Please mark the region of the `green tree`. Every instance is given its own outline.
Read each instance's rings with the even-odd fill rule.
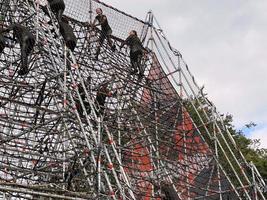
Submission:
[[[232,115],[224,115],[222,124],[219,119],[215,118],[219,127],[222,131],[225,138],[224,140],[220,135],[217,135],[218,140],[221,142],[225,152],[229,157],[227,156],[230,161],[234,163],[234,159],[230,156],[230,152],[225,147],[226,141],[230,147],[237,158],[241,163],[240,155],[238,150],[240,150],[248,162],[252,161],[265,181],[266,183],[267,177],[267,149],[260,148],[260,140],[255,140],[247,138],[244,133],[240,130],[236,129],[233,123],[233,119]],[[211,107],[208,105],[206,103],[203,98],[199,98],[192,101],[187,101],[183,102],[183,105],[190,114],[193,120],[205,139],[208,144],[212,147],[213,141],[208,137],[204,128],[203,127],[203,123],[210,133],[216,131],[210,122],[213,116]],[[220,161],[227,171],[229,167],[225,161],[225,157],[221,156],[223,155],[221,150],[219,150]],[[231,139],[226,132],[226,127],[235,140],[236,146],[231,142]],[[257,125],[254,123],[250,123],[245,126],[249,129],[253,128]],[[240,169],[234,164],[235,170],[236,168],[237,173],[241,175]],[[249,174],[250,169],[247,169]],[[206,107],[202,105],[207,105]]]
[[[253,139],[247,138],[244,134],[242,130],[238,130],[234,127],[233,122],[233,118],[231,115],[227,115],[224,121],[229,130],[234,137],[238,147],[241,151],[245,157],[248,162],[252,161],[255,165],[259,171],[265,181],[267,180],[267,149],[261,148],[259,147],[261,141],[258,139]],[[251,123],[245,125],[246,128],[251,129],[257,126],[255,123],[251,122]]]

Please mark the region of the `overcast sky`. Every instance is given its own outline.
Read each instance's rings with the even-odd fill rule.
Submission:
[[[139,18],[144,19],[147,11],[152,10],[172,45],[180,51],[188,64],[199,85],[204,85],[209,97],[215,104],[221,113],[231,113],[234,117],[234,123],[236,127],[245,131],[249,137],[262,139],[262,146],[267,147],[267,82],[266,84],[267,73],[267,0],[187,0],[185,1],[179,0],[104,0],[102,1]],[[255,129],[249,132],[244,128],[244,124],[252,121],[258,125]]]

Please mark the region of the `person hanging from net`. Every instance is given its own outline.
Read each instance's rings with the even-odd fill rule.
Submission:
[[[6,41],[4,35],[1,33],[0,36],[0,56],[1,54],[4,50],[4,49],[6,46]],[[4,25],[2,17],[1,16],[0,23],[0,32],[2,32],[4,29]]]
[[[30,31],[29,28],[22,25],[18,23],[13,23],[15,24],[12,24],[6,28],[1,30],[0,35],[8,32],[13,31],[13,40],[19,42],[21,51],[21,66],[19,71],[18,72],[19,75],[25,75],[27,74],[29,69],[28,64],[28,58],[34,47],[35,43],[35,39],[33,35]]]
[[[84,89],[84,88],[81,83],[78,86],[78,91],[81,98],[84,106],[88,115],[89,114],[91,113],[91,109],[90,104],[88,101],[86,97],[86,93]],[[77,111],[80,117],[80,118],[84,118],[83,110],[82,105],[79,99],[76,100],[76,105]],[[85,86],[88,92],[92,91],[91,90],[91,77],[89,77],[91,76],[87,77],[85,84]]]
[[[97,116],[103,116],[105,111],[105,106],[107,96],[108,97],[115,97],[117,94],[117,90],[114,92],[112,92],[109,88],[109,81],[105,81],[99,88],[97,92],[95,101],[96,111]]]
[[[71,188],[73,178],[79,173],[79,168],[77,167],[77,163],[78,155],[75,155],[74,158],[74,160],[72,164],[71,162],[64,174],[64,181],[67,185],[67,190],[70,190]]]
[[[59,23],[60,22],[62,21],[62,17],[65,9],[65,5],[64,0],[48,0],[48,2],[52,12],[53,12],[56,17]],[[47,6],[40,5],[42,6],[40,6],[41,8],[45,13],[47,15],[50,17],[47,7]]]
[[[177,193],[172,185],[165,182],[162,182],[161,184],[162,200],[180,200],[180,199]]]
[[[48,3],[50,7],[53,14],[55,15],[58,22],[58,23],[62,22],[63,14],[65,9],[65,5],[64,0],[47,0],[49,1],[45,4],[40,4],[40,7],[49,18],[48,24],[51,25],[53,25],[51,18],[51,16],[48,10],[47,3]],[[50,30],[54,35],[54,38],[57,38],[56,32],[53,26]],[[47,29],[45,32],[48,33]]]
[[[73,31],[73,29],[69,24],[69,22],[67,18],[65,17],[63,17],[61,22],[59,22],[59,29],[62,36],[65,42],[67,48],[74,52],[75,49],[77,44],[77,39]],[[71,70],[71,65],[69,60],[67,58],[67,66],[68,70]],[[67,57],[68,56],[70,55],[68,51]]]
[[[3,29],[7,27],[6,26],[4,23],[4,20],[2,16],[0,16],[0,31],[1,35],[0,33],[0,56],[3,51],[4,51],[5,47],[8,47],[13,48],[14,46],[14,41],[12,37],[9,37],[1,33],[2,32],[1,31],[5,30]]]
[[[100,48],[101,48],[103,44],[105,39],[107,39],[107,41],[113,52],[117,49],[116,48],[115,43],[114,45],[111,39],[112,31],[112,30],[108,22],[107,16],[103,15],[103,12],[101,8],[97,8],[96,11],[97,15],[94,20],[92,26],[95,27],[100,25],[101,27],[100,37],[99,40],[99,44],[97,48],[95,56],[95,60],[98,60],[98,57],[100,53]],[[98,24],[95,23],[99,22],[98,23]]]
[[[37,107],[36,112],[34,118],[35,119],[34,122],[35,126],[37,123],[40,112],[39,107],[41,107],[42,104],[46,97],[45,93],[47,81],[47,79],[45,79],[42,86],[38,96],[34,105]]]
[[[136,31],[135,30],[131,30],[133,31],[130,31],[129,35],[125,41],[121,43],[120,50],[124,45],[128,45],[130,48],[130,56],[131,64],[133,68],[133,72],[132,70],[131,74],[137,74],[139,71],[139,77],[142,77],[144,74],[144,69],[142,69],[141,63],[143,55],[143,54],[147,52],[147,50],[143,47],[142,43],[139,38]]]

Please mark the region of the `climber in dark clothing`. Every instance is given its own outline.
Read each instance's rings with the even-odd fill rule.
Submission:
[[[125,44],[129,46],[130,48],[130,58],[133,69],[134,70],[130,73],[132,74],[136,74],[139,70],[139,75],[142,76],[143,76],[143,72],[144,73],[141,67],[141,62],[143,55],[144,52],[146,52],[146,50],[143,46],[141,41],[140,40],[137,35],[137,32],[134,30],[132,30],[126,40],[121,44],[120,48],[122,48]]]
[[[50,6],[51,10],[54,14],[56,17],[59,23],[60,21],[61,23],[63,13],[65,9],[65,5],[64,0],[48,0],[48,2]],[[48,10],[46,6],[41,6],[41,8],[45,13],[46,14],[49,16],[49,14]]]
[[[88,107],[89,109],[90,107],[89,103],[85,101],[86,99],[85,92],[81,84],[79,84],[78,87],[79,93],[83,102],[83,103],[86,109]],[[81,104],[79,99],[77,99],[76,102],[76,106],[78,113],[81,118],[84,118],[82,105]],[[90,109],[89,112],[90,114]],[[88,109],[87,110],[88,112]]]
[[[4,30],[4,26],[3,22],[0,22],[0,55],[2,53],[6,45],[5,46],[5,41],[4,37],[1,32]]]
[[[117,92],[112,93],[108,88],[108,82],[105,83],[98,89],[95,101],[95,103],[97,110],[97,114],[99,117],[99,114],[102,115],[104,114],[106,98],[109,97],[116,96]]]
[[[1,31],[3,33],[13,30],[13,40],[17,40],[20,44],[21,52],[21,67],[19,71],[18,72],[19,75],[26,75],[28,72],[28,57],[29,55],[32,51],[35,44],[35,39],[33,35],[29,30],[28,28],[17,23],[10,25],[8,28]]]
[[[1,33],[4,32],[4,29],[7,28],[5,24],[4,25],[4,20],[2,16],[0,14],[0,56],[3,51],[4,51],[5,47],[12,47],[14,46],[12,41],[14,41],[13,38],[8,37]]]
[[[109,24],[106,16],[102,14],[104,13],[103,12],[101,8],[97,8],[96,10],[97,16],[96,16],[92,26],[101,26],[101,30],[100,34],[99,45],[97,49],[95,59],[98,60],[98,56],[100,52],[100,49],[103,44],[105,39],[107,39],[108,43],[111,48],[112,51],[115,51],[116,49],[115,45],[113,44],[111,39],[112,31],[112,30]],[[98,24],[95,23],[98,21]]]
[[[77,39],[73,31],[73,29],[69,24],[68,20],[66,18],[62,18],[62,20],[63,21],[59,22],[60,32],[63,37],[67,47],[73,52],[77,44]]]
[[[4,38],[1,34],[0,37],[0,55],[2,53],[5,47],[5,43]]]
[[[89,102],[87,100],[85,91],[81,83],[78,86],[78,90],[81,97],[83,103],[85,107],[87,114],[90,114],[91,112],[91,108]],[[84,117],[83,113],[83,109],[81,104],[79,100],[77,98],[76,103],[76,107],[79,114],[82,119]],[[89,76],[86,81],[85,84],[86,88],[88,91],[89,93],[91,90],[91,77]]]
[[[73,163],[70,163],[69,167],[68,165],[68,169],[69,170],[65,171],[64,178],[64,180],[67,184],[67,190],[70,190],[71,188],[71,184],[73,179],[79,172],[79,168],[77,168],[77,155],[75,155]]]
[[[67,47],[73,52],[77,44],[77,39],[73,31],[73,29],[69,24],[68,20],[64,17],[63,17],[61,22],[59,22],[59,29],[62,36],[64,40]],[[67,69],[70,70],[71,70],[71,64],[68,58],[67,61]],[[70,55],[68,51],[67,56],[69,56]]]
[[[165,184],[161,186],[161,190],[164,196],[161,198],[164,200],[180,200],[180,199],[177,193],[174,189],[172,185],[169,185]]]
[[[65,9],[65,5],[64,0],[48,0],[48,1],[50,5],[50,7],[53,13],[55,14],[58,21],[59,22],[61,22],[63,13]]]
[[[13,38],[6,36],[3,34],[1,34],[3,30],[4,33],[4,27],[6,27],[3,22],[0,21],[0,54],[4,51],[5,47],[10,47],[10,48],[14,47],[14,44],[15,40]]]
[[[39,108],[37,107],[41,107],[42,104],[45,98],[45,93],[47,81],[47,79],[44,80],[46,81],[44,81],[41,89],[35,103],[35,106],[37,106],[36,112],[34,118],[35,118],[34,123],[36,125],[40,112]]]

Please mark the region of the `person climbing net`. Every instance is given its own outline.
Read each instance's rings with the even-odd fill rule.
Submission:
[[[29,69],[28,57],[33,50],[35,43],[35,38],[33,34],[31,33],[30,29],[18,23],[15,23],[8,26],[0,31],[0,37],[2,41],[0,43],[1,43],[0,47],[1,45],[1,53],[6,45],[5,44],[3,41],[3,36],[1,36],[2,34],[7,33],[11,31],[13,31],[13,41],[15,41],[19,43],[20,44],[21,54],[21,61],[20,68],[18,72],[19,75],[25,75],[28,73]]]
[[[95,58],[97,61],[99,56],[101,47],[102,47],[105,40],[106,39],[113,52],[117,49],[116,48],[115,43],[114,45],[111,39],[112,31],[112,30],[108,22],[106,15],[104,15],[102,10],[101,8],[97,8],[96,11],[97,16],[95,18],[92,24],[90,25],[94,28],[98,26],[101,26],[101,29],[99,39],[99,44],[96,51]]]
[[[142,77],[144,72],[144,71],[141,65],[141,62],[144,55],[147,51],[143,46],[142,43],[139,38],[136,31],[134,30],[133,30],[129,32],[129,35],[125,41],[123,41],[120,47],[121,50],[124,45],[128,45],[130,49],[130,56],[131,64],[133,69],[131,72],[131,74],[139,74],[139,77]]]

